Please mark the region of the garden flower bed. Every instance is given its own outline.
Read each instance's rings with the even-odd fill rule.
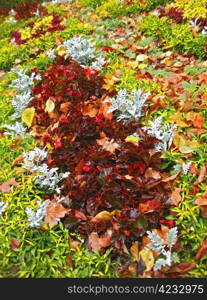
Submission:
[[[16,5],[1,8],[0,13],[0,146],[0,242],[0,277],[36,278],[91,277],[175,278],[182,277],[206,277],[206,236],[207,228],[206,181],[207,166],[206,143],[207,65],[205,60],[207,51],[207,1],[131,0],[90,0],[54,0],[25,2],[17,1]]]

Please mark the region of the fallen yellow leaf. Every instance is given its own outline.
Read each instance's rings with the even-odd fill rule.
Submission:
[[[23,112],[21,117],[23,122],[29,127],[32,125],[33,120],[35,113],[35,108],[33,107],[29,107],[31,108],[26,108]]]

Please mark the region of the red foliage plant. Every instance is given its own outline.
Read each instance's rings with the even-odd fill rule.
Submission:
[[[177,23],[182,23],[184,21],[183,14],[182,10],[176,9],[178,8],[171,7],[167,12],[163,9],[160,10],[160,17],[166,16],[172,19]]]
[[[125,250],[126,246],[130,246],[134,240],[141,239],[148,229],[160,227],[159,221],[165,217],[169,207],[169,198],[171,191],[169,185],[161,179],[167,175],[159,171],[160,159],[160,154],[153,151],[156,140],[145,133],[140,127],[139,122],[134,120],[129,123],[117,122],[114,115],[107,113],[106,107],[110,106],[109,98],[117,93],[103,89],[104,79],[99,75],[98,71],[84,68],[69,58],[66,62],[62,57],[58,56],[55,63],[50,65],[42,75],[42,81],[33,88],[34,98],[30,105],[34,107],[36,112],[32,128],[33,135],[42,142],[42,146],[47,146],[51,151],[47,161],[49,167],[58,167],[61,172],[70,172],[69,176],[63,182],[62,196],[67,197],[71,200],[71,206],[63,221],[70,231],[77,231],[86,237],[95,232],[102,237],[101,241],[106,240],[106,235],[110,230],[110,235],[107,239],[107,246],[112,245],[116,251]],[[125,141],[126,137],[136,132],[141,137],[138,145]],[[48,99],[54,102],[55,108],[48,113],[46,106]]]
[[[14,9],[14,15],[15,19],[19,20],[22,19],[26,19],[30,18],[35,15],[36,11],[39,10],[40,15],[44,15],[47,13],[47,9],[42,6],[38,1],[26,1],[28,2],[23,2],[20,4],[15,8]]]
[[[38,38],[39,36],[43,35],[47,32],[51,32],[63,30],[65,29],[65,26],[61,25],[62,20],[59,16],[55,15],[54,15],[49,25],[49,27],[45,26],[41,26],[43,27],[37,29],[31,36],[30,38],[24,39],[21,38],[21,33],[18,31],[13,31],[11,35],[10,40],[14,40],[14,42],[18,45],[24,44],[25,43],[30,39],[34,38]],[[28,24],[29,25],[27,26],[32,28],[34,25],[34,23],[32,22]]]

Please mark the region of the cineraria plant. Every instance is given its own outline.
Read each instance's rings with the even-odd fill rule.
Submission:
[[[12,114],[13,119],[19,118],[24,110],[26,108],[33,98],[30,91],[29,91],[22,94],[17,94],[12,100],[11,98],[11,103],[14,109],[15,110],[13,116]]]
[[[17,94],[12,100],[11,98],[11,103],[13,106],[15,111],[13,115],[13,119],[19,118],[24,110],[26,108],[33,98],[32,97],[32,88],[35,84],[35,80],[36,81],[42,80],[40,75],[33,72],[29,75],[26,74],[27,70],[23,69],[12,69],[12,72],[16,74],[17,78],[11,81],[10,87],[15,88],[19,94]]]
[[[184,175],[187,175],[189,171],[190,167],[192,163],[191,162],[187,162],[187,163],[180,164],[176,164],[174,167],[174,172],[176,172],[176,173],[182,170]]]
[[[58,193],[60,192],[60,188],[57,186],[59,182],[63,179],[68,177],[70,173],[69,172],[63,173],[58,174],[58,168],[52,168],[50,169],[46,163],[40,164],[41,162],[45,160],[48,155],[48,152],[39,148],[35,147],[32,151],[24,153],[23,156],[24,159],[23,162],[24,163],[23,168],[32,172],[39,173],[41,173],[39,175],[35,176],[34,180],[39,184],[40,188],[47,189],[52,191],[56,191]]]
[[[158,152],[165,151],[170,148],[171,145],[173,140],[174,134],[174,130],[176,129],[176,125],[164,124],[162,124],[163,118],[161,115],[160,117],[159,117],[153,121],[150,121],[150,126],[147,126],[143,128],[149,135],[154,137],[160,141],[160,142],[155,145],[155,151]]]
[[[48,152],[43,149],[41,149],[37,147],[36,147],[31,151],[23,153],[24,163],[24,168],[31,171],[36,171],[37,168],[42,161],[48,156]]]
[[[0,215],[4,212],[8,205],[9,204],[2,201],[0,203]]]
[[[50,204],[50,200],[46,200],[42,203],[39,201],[37,201],[37,203],[39,206],[36,212],[33,210],[29,208],[26,208],[26,212],[28,219],[28,225],[35,228],[39,228],[40,227],[43,220],[46,215],[46,211],[49,204]]]
[[[58,174],[58,168],[51,168],[51,169],[46,165],[48,164],[43,164],[38,167],[37,167],[35,171],[39,173],[43,173],[41,175],[37,175],[34,179],[36,180],[39,185],[39,187],[43,189],[47,189],[51,191],[54,191],[59,194],[61,190],[62,189],[57,186],[60,181],[66,178],[70,175],[70,172],[62,173]]]
[[[17,136],[23,137],[25,134],[27,129],[24,127],[23,123],[19,122],[14,123],[16,124],[10,124],[12,125],[6,124],[4,125],[4,129],[5,128],[11,131],[12,132],[5,132],[6,135]]]
[[[82,67],[92,67],[90,68],[99,70],[106,62],[102,56],[100,51],[98,52],[94,46],[94,43],[87,39],[80,37],[74,37],[70,39],[65,41],[64,42],[64,43],[57,48],[64,47],[66,48],[65,60],[66,59],[71,56],[73,60],[78,62]]]
[[[117,116],[117,121],[119,121],[123,120],[127,122],[134,120],[138,120],[142,115],[142,111],[146,101],[150,93],[143,93],[141,89],[137,90],[134,90],[130,93],[127,92],[126,89],[121,89],[118,93],[116,97],[115,97],[110,100],[112,104],[107,111],[110,112],[118,111]]]
[[[154,271],[159,270],[164,266],[171,266],[172,262],[172,248],[175,244],[177,240],[177,236],[178,230],[177,232],[177,227],[174,227],[169,230],[165,241],[159,235],[154,232],[147,231],[148,237],[150,238],[151,242],[151,243],[147,245],[147,247],[155,251],[160,255],[164,257],[158,258],[154,266]]]
[[[18,92],[22,93],[26,93],[30,92],[32,87],[35,85],[35,81],[37,81],[41,80],[41,76],[34,73],[33,72],[29,75],[26,74],[28,71],[24,69],[12,69],[11,71],[18,77],[12,81],[10,85],[10,87],[15,88]]]

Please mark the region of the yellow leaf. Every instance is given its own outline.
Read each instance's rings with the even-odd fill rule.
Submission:
[[[35,108],[33,107],[29,107],[31,108],[26,108],[23,112],[21,117],[23,122],[29,127],[32,125],[33,120],[35,113]]]
[[[144,262],[146,266],[145,272],[147,272],[151,270],[153,268],[154,264],[154,259],[153,252],[147,247],[145,247],[140,251],[139,256]]]
[[[141,54],[136,57],[136,61],[141,62],[145,61],[146,59],[147,61],[148,56],[143,54]]]
[[[139,64],[138,68],[141,70],[145,69],[146,67],[147,69],[147,64],[142,64],[144,63],[140,64]]]
[[[138,66],[138,61],[129,61],[127,64],[127,66],[131,67],[132,69],[136,69]]]
[[[52,113],[55,107],[55,105],[53,101],[49,98],[46,103],[45,113],[46,112],[51,113],[51,111]]]
[[[125,138],[125,139],[126,142],[130,142],[136,145],[138,145],[139,141],[139,138],[135,136],[131,135],[133,136],[129,136]]]
[[[183,120],[182,113],[178,111],[179,112],[176,112],[172,115],[169,117],[169,122],[171,123],[175,123],[179,126],[183,128],[188,127],[190,126],[184,121]]]
[[[103,221],[107,221],[111,220],[111,219],[118,211],[119,210],[115,210],[111,212],[105,211],[103,211],[97,214],[93,219],[93,221],[99,221],[99,220]]]
[[[57,54],[60,56],[64,56],[66,53],[66,48],[63,46],[59,46],[57,50]]]
[[[173,140],[173,142],[177,148],[178,148],[180,152],[186,154],[191,153],[197,149],[197,148],[201,146],[200,145],[197,141],[193,140],[195,141],[186,140],[184,137],[177,135],[179,134],[176,134]]]
[[[138,241],[134,241],[136,242],[133,242],[132,247],[131,245],[130,251],[134,259],[137,261],[139,260],[139,252],[138,245]]]

